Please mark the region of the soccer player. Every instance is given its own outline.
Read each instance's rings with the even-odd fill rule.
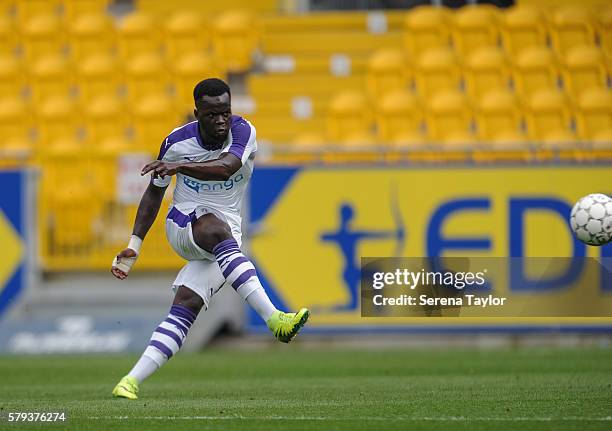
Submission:
[[[175,296],[169,314],[154,331],[149,344],[131,371],[121,379],[112,392],[114,396],[136,400],[139,384],[169,360],[181,347],[191,326],[202,308],[206,309],[212,296],[224,285],[230,285],[261,317],[278,340],[287,343],[293,339],[308,319],[309,311],[304,307],[296,313],[285,313],[277,310],[268,297],[258,278],[253,264],[241,251],[241,203],[252,172],[257,147],[255,127],[243,118],[232,114],[230,88],[223,80],[212,78],[201,81],[194,87],[195,121],[173,130],[163,142],[157,159],[143,167],[141,175],[152,174],[152,179],[139,204],[132,236],[127,247],[114,258],[111,271],[116,278],[124,280],[138,257],[142,242],[157,216],[166,189],[173,175],[177,177],[172,205],[166,217],[166,235],[174,251],[188,261],[178,274],[172,286]]]

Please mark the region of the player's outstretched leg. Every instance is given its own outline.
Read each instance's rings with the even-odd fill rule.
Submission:
[[[179,351],[197,315],[194,309],[199,311],[203,304],[200,298],[193,292],[182,285],[178,290],[174,302],[166,319],[162,321],[152,334],[149,344],[138,361],[129,373],[121,379],[112,392],[114,396],[133,400],[138,398],[139,384],[157,370]],[[184,303],[189,303],[195,305],[191,307],[185,306]]]
[[[227,284],[231,285],[237,292],[259,315],[267,324],[277,339],[282,342],[288,342],[295,337],[308,319],[309,311],[303,308],[297,313],[284,313],[276,309],[266,293],[257,275],[254,265],[241,251],[237,242],[232,235],[231,228],[227,223],[211,213],[207,213],[198,218],[192,225],[192,231],[195,243],[202,249],[213,253]]]
[[[259,314],[277,339],[282,342],[287,343],[293,339],[308,320],[310,313],[306,308],[302,308],[296,313],[285,313],[278,310],[274,307],[260,282],[252,263],[241,251],[235,239],[231,238],[221,241],[213,248],[213,252],[226,280]]]

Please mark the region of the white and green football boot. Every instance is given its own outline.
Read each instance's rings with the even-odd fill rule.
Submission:
[[[126,376],[125,375],[115,387],[112,392],[112,396],[126,398],[132,400],[137,399],[138,390],[139,390],[137,381],[134,377]]]
[[[309,309],[303,308],[296,313],[286,313],[276,310],[266,322],[268,327],[272,332],[274,334],[275,338],[284,343],[288,343],[296,336],[307,321],[310,315]]]

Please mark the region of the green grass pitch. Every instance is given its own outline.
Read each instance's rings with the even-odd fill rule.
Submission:
[[[0,429],[167,430],[415,430],[607,430],[612,429],[612,349],[565,349],[470,350],[466,349],[431,349],[368,351],[305,348],[298,344],[259,351],[212,349],[200,354],[180,354],[141,386],[139,401],[110,398],[111,389],[133,364],[136,356],[90,356],[0,357]],[[10,424],[6,422],[7,413],[17,411],[54,411],[65,410],[69,418],[65,424]]]

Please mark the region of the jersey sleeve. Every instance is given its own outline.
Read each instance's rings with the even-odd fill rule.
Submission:
[[[235,117],[232,123],[231,129],[232,135],[232,142],[229,147],[228,152],[234,155],[240,159],[243,165],[244,165],[251,155],[257,149],[255,128],[247,121],[241,117]]]
[[[173,161],[172,158],[172,153],[173,152],[169,151],[172,144],[167,137],[162,143],[160,147],[160,151],[157,160],[169,161]],[[152,179],[152,183],[158,187],[166,187],[170,185],[172,177],[170,176],[163,177],[165,178],[157,177]]]

